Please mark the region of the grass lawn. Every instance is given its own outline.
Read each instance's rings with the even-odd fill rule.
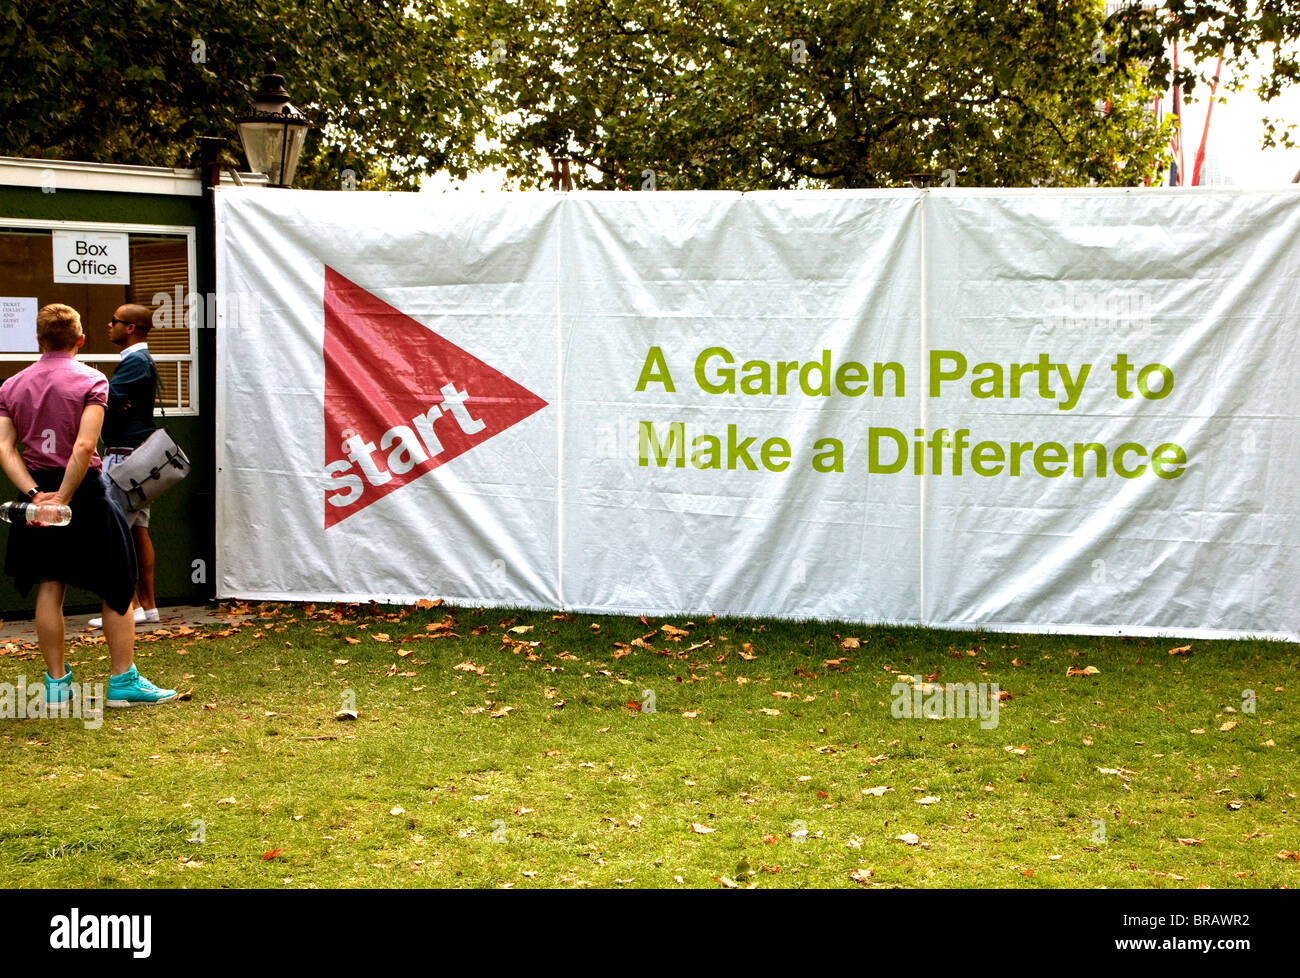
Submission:
[[[1299,648],[1288,644],[981,634],[780,621],[647,619],[469,609],[235,604],[226,625],[156,635],[137,645],[137,665],[153,681],[193,693],[178,705],[109,711],[97,731],[76,720],[0,720],[0,883],[7,887],[672,886],[853,887],[1280,887],[1300,884]],[[900,673],[919,683],[997,683],[1004,692],[994,728],[975,719],[895,718],[893,692]],[[107,682],[108,665],[101,638],[70,650],[77,682]],[[0,654],[0,682],[43,675],[35,650]]]

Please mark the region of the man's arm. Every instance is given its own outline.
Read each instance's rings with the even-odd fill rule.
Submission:
[[[11,418],[6,416],[0,416],[0,466],[19,491],[25,493],[36,484],[28,469],[17,446],[18,445],[16,429]]]
[[[146,356],[132,355],[119,363],[108,386],[108,411],[126,411],[130,406],[130,390],[132,386],[151,376],[151,371]]]
[[[57,502],[67,505],[83,480],[98,441],[103,422],[105,410],[103,405],[95,403],[86,406],[81,417],[79,429],[61,486],[55,495]]]

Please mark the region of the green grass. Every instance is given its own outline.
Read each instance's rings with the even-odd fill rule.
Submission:
[[[1265,642],[1191,642],[1191,655],[1168,655],[1181,641],[981,634],[820,623],[623,618],[493,610],[272,606],[237,608],[230,624],[138,644],[137,664],[156,683],[194,692],[191,701],[156,708],[109,712],[98,731],[73,720],[0,720],[0,883],[8,887],[716,886],[746,859],[761,887],[858,887],[850,871],[871,868],[866,885],[920,887],[1275,887],[1300,883],[1300,863],[1276,854],[1300,849],[1297,646]],[[937,683],[996,682],[1007,692],[995,730],[968,719],[895,719],[890,713],[895,672],[935,678]],[[94,643],[71,650],[77,681],[107,681],[106,649]],[[0,655],[1,681],[40,677],[40,659],[30,650]],[[356,720],[335,719],[349,690],[355,694]],[[655,713],[633,711],[646,689],[654,691]],[[1067,667],[1088,665],[1099,675],[1067,678]],[[666,623],[690,632],[675,643],[660,628]],[[1257,695],[1256,713],[1242,709],[1247,688]],[[465,661],[484,668],[484,675],[452,669]],[[881,784],[893,789],[877,798],[861,792]],[[426,629],[445,618],[455,635]],[[623,649],[641,635],[652,648]],[[200,819],[206,841],[191,842]]]

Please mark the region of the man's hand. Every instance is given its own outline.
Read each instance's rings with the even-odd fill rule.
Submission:
[[[58,493],[52,492],[39,492],[36,496],[32,498],[31,503],[37,506],[44,504],[49,504],[66,505],[67,503],[59,497]],[[40,521],[33,521],[28,525],[35,526],[46,526],[51,524]]]

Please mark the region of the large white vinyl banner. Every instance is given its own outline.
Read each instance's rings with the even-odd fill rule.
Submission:
[[[649,614],[738,614],[1020,630],[1300,638],[1300,346],[1300,193],[1189,191],[927,191],[466,195],[246,191],[221,191],[218,212],[218,593],[242,598],[458,602]]]

